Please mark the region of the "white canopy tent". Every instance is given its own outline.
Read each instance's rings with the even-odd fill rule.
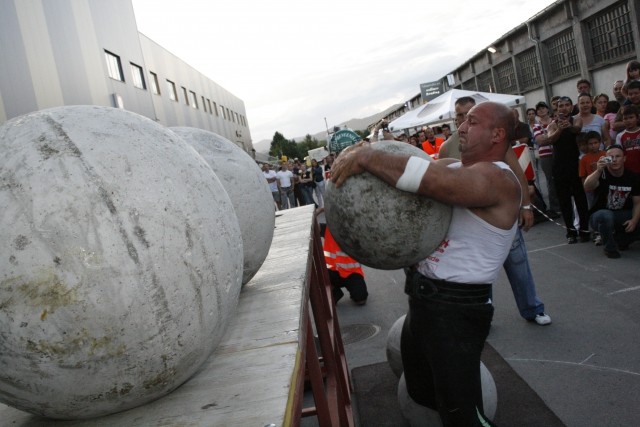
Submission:
[[[455,111],[454,109],[456,100],[462,97],[469,96],[475,99],[477,104],[486,101],[499,102],[511,108],[516,106],[523,105],[525,100],[524,96],[482,92],[452,89],[433,99],[426,104],[408,112],[402,116],[392,121],[389,125],[390,131],[395,131],[430,125],[453,121],[455,117]]]

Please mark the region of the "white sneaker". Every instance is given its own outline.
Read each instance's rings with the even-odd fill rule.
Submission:
[[[601,235],[597,235],[594,240],[595,247],[596,246],[601,246],[602,244],[602,239]]]
[[[550,316],[544,313],[540,313],[542,314],[537,314],[534,320],[537,324],[542,326],[547,325],[551,323],[551,319]]]

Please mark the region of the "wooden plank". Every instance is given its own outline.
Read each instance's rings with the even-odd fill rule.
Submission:
[[[304,344],[303,317],[307,310],[308,291],[305,286],[307,265],[310,261],[309,244],[312,237],[313,206],[278,212],[273,242],[266,260],[258,273],[242,288],[236,312],[229,324],[225,336],[213,354],[199,371],[188,381],[169,395],[148,404],[120,413],[89,420],[55,421],[57,427],[81,426],[85,427],[140,426],[186,427],[207,426],[263,426],[268,424],[283,425],[287,409],[295,406],[291,400],[298,393],[291,388],[299,382],[296,362]],[[52,426],[52,422],[4,405],[0,404],[0,418],[2,425],[40,427]]]

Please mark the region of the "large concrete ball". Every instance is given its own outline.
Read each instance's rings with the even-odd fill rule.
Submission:
[[[441,427],[442,423],[437,411],[417,403],[408,394],[404,373],[402,373],[399,381],[397,395],[398,401],[402,415],[409,423],[411,427]],[[489,420],[494,421],[497,406],[497,390],[492,375],[485,365],[481,361],[481,382],[484,414]]]
[[[481,383],[483,398],[483,407],[485,416],[491,420],[494,420],[498,402],[496,385],[491,373],[483,362],[481,362]]]
[[[399,379],[403,372],[403,366],[401,352],[401,339],[402,331],[406,315],[403,315],[394,322],[388,333],[387,339],[386,352],[387,360],[392,370]]]
[[[325,197],[325,212],[327,224],[342,250],[364,265],[379,269],[392,270],[412,265],[430,255],[438,246],[445,236],[451,220],[452,208],[428,198],[396,189],[371,174],[366,172],[351,177],[339,188],[328,181]],[[421,157],[433,161],[426,153],[409,144],[392,141],[382,141],[371,144],[374,149],[396,154],[404,154]]]
[[[417,403],[409,396],[406,385],[404,374],[401,374],[398,385],[397,396],[401,414],[411,427],[442,427],[442,422],[438,412],[435,410]]]
[[[211,355],[235,309],[242,279],[242,242],[238,223],[230,200],[211,168],[191,147],[166,128],[137,114],[105,107],[73,106],[40,111],[14,119],[0,127],[0,258],[0,402],[43,416],[66,419],[93,417],[128,409],[165,395],[187,380]]]
[[[214,171],[228,194],[234,207],[239,223],[242,236],[244,252],[244,261],[243,284],[247,283],[258,271],[265,259],[269,251],[273,236],[275,224],[275,210],[272,196],[262,172],[260,168],[252,158],[235,144],[222,136],[205,130],[186,127],[175,127],[170,129],[180,136],[200,154]]]

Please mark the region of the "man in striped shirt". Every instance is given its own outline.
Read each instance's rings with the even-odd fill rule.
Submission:
[[[552,172],[553,156],[553,147],[550,142],[547,135],[547,127],[552,123],[552,119],[549,114],[549,106],[543,101],[537,103],[535,108],[538,121],[533,128],[533,137],[535,142],[538,146],[539,160],[539,166],[546,178],[549,204],[548,202],[550,216],[557,219],[560,208],[557,196]]]

